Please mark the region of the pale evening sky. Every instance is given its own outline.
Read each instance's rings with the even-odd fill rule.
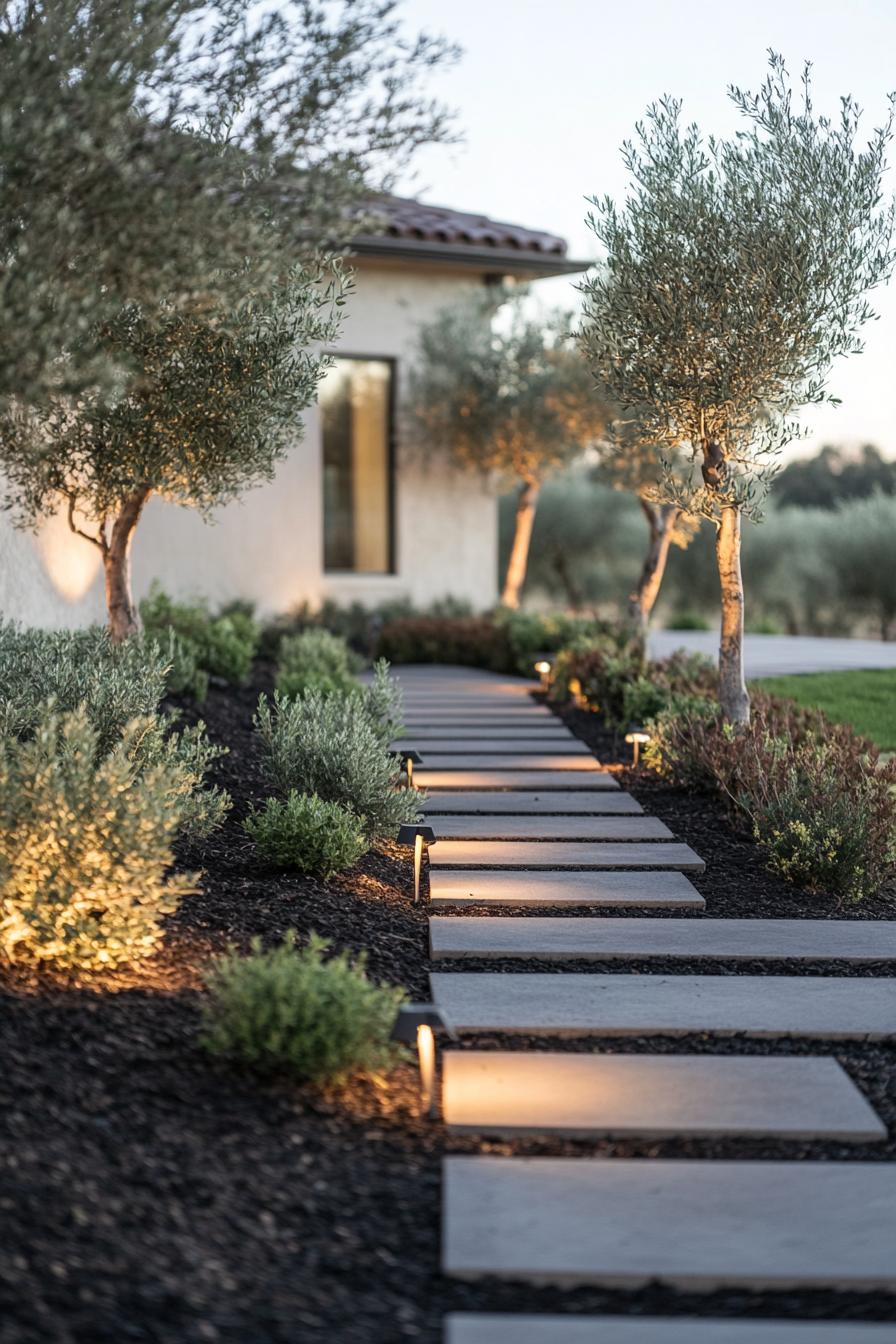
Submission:
[[[765,76],[767,47],[782,52],[794,77],[805,59],[813,61],[816,108],[837,115],[841,93],[852,93],[864,109],[863,128],[868,132],[885,117],[887,93],[896,88],[896,1],[884,0],[755,0],[737,7],[714,0],[648,0],[608,4],[598,0],[404,0],[407,24],[446,34],[465,48],[459,66],[432,80],[433,92],[458,109],[463,145],[428,149],[418,160],[417,173],[406,194],[563,234],[575,256],[595,257],[598,244],[584,224],[586,195],[623,195],[626,180],[618,149],[650,102],[666,92],[684,98],[684,118],[697,121],[704,131],[729,132],[738,119],[725,94],[729,82],[755,90]],[[810,409],[805,415],[811,436],[794,450],[801,454],[825,442],[875,442],[890,456],[896,456],[896,414],[892,389],[896,343],[896,283],[872,299],[881,319],[865,329],[865,353],[837,365],[830,386],[843,405]],[[566,280],[540,282],[541,293],[552,302],[569,305],[577,298]],[[886,187],[896,191],[896,143]]]

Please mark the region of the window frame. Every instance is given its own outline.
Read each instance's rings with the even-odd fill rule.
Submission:
[[[324,470],[325,454],[323,413],[320,414],[321,492],[321,556],[322,574],[326,577],[368,579],[386,579],[397,575],[397,491],[396,487],[397,467],[397,394],[398,358],[392,355],[339,351],[328,351],[334,361],[355,362],[374,362],[387,365],[389,386],[386,404],[386,451],[388,531],[387,540],[387,568],[383,570],[371,570],[328,568],[326,562],[326,502],[324,484]]]

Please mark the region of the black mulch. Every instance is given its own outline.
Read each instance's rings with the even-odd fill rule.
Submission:
[[[209,1061],[196,1046],[201,967],[209,954],[229,943],[315,928],[339,947],[367,948],[370,972],[426,994],[426,911],[411,904],[408,859],[397,850],[368,856],[354,872],[327,884],[268,871],[258,864],[238,825],[252,798],[264,794],[250,722],[258,691],[269,687],[269,673],[261,667],[251,688],[238,693],[214,689],[202,712],[214,737],[233,748],[217,773],[237,804],[222,833],[181,861],[206,871],[202,887],[172,922],[165,952],[145,974],[98,989],[9,983],[0,1012],[0,1097],[5,1125],[0,1161],[0,1344],[194,1344],[390,1343],[394,1339],[437,1343],[448,1310],[538,1310],[873,1320],[896,1320],[896,1298],[876,1293],[722,1293],[687,1295],[654,1285],[638,1291],[552,1290],[503,1283],[463,1284],[444,1280],[437,1271],[441,1155],[452,1152],[616,1154],[630,1156],[893,1159],[895,1145],[693,1141],[637,1143],[487,1142],[453,1138],[418,1115],[414,1072],[408,1064],[384,1081],[362,1080],[326,1096],[259,1081]],[[714,799],[689,799],[639,777],[622,781],[708,860],[706,877],[694,879],[707,898],[707,914],[867,917],[896,913],[887,899],[848,910],[795,892],[766,872],[755,846],[734,835]],[[835,1053],[896,1134],[896,1049],[885,1044],[697,1040],[551,1041],[551,1049]],[[482,1043],[518,1048],[544,1047],[545,1041],[490,1038]],[[590,741],[602,731],[588,715],[573,724]],[[615,759],[605,737],[598,744],[603,760]]]

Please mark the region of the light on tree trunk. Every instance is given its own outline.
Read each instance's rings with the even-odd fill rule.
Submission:
[[[397,838],[397,844],[404,846],[413,846],[414,854],[414,900],[415,904],[419,902],[420,881],[424,841],[429,844],[436,843],[436,838],[433,828],[428,825],[406,824],[400,826]]]
[[[626,743],[631,744],[633,756],[633,767],[637,768],[639,763],[640,747],[645,744],[651,742],[651,736],[643,727],[636,725],[630,725],[629,729],[625,736]]]
[[[435,1047],[434,1028],[441,1028],[456,1040],[456,1033],[440,1009],[430,1004],[411,1004],[403,1005],[399,1010],[391,1034],[392,1040],[409,1044],[416,1043],[417,1047],[422,1109],[426,1115],[432,1116],[436,1113],[435,1094]]]

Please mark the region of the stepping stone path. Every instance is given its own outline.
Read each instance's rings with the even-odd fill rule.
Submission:
[[[840,960],[852,963],[896,961],[896,922],[815,920],[703,919],[694,921],[641,918],[584,918],[575,920],[539,917],[515,918],[464,917],[430,919],[430,941],[432,957],[558,960],[578,959],[602,961],[624,958],[672,958],[730,960]]]
[[[522,1033],[527,1035],[672,1036],[694,1034],[837,1039],[896,1039],[896,979],[869,977],[844,978],[812,976],[590,974],[524,973],[482,974],[461,972],[431,974],[432,997],[457,1031]]]
[[[525,1316],[507,1313],[493,1316],[454,1314],[446,1320],[445,1344],[896,1344],[896,1325],[848,1322],[807,1322],[694,1318],[599,1317]]]
[[[443,1119],[449,1128],[501,1136],[547,1133],[583,1137],[603,1135],[646,1138],[741,1135],[869,1141],[886,1137],[886,1129],[837,1061],[829,1058],[609,1055],[448,1050],[443,1054]]]
[[[407,724],[401,744],[425,757],[414,782],[431,793],[423,808],[439,842],[430,849],[430,903],[436,908],[479,906],[495,914],[430,918],[432,958],[521,961],[822,960],[857,964],[896,960],[896,922],[701,918],[706,901],[684,874],[704,871],[703,859],[639,806],[520,681],[461,669],[405,669]],[[459,1035],[504,1033],[545,1038],[544,1049],[446,1049],[442,1059],[442,1115],[448,1129],[490,1137],[601,1137],[871,1141],[885,1138],[885,1128],[855,1083],[830,1055],[739,1054],[682,1055],[549,1050],[550,1036],[663,1037],[697,1033],[721,1041],[725,1038],[896,1039],[896,979],[880,976],[667,974],[586,972],[433,972],[432,997]],[[633,1288],[655,1281],[686,1290],[791,1288],[896,1290],[896,1162],[526,1158],[483,1155],[444,1158],[442,1268],[447,1275]],[[896,1344],[896,1325],[835,1321],[488,1313],[452,1315],[444,1324],[447,1344]],[[506,915],[506,909],[621,909],[624,916]],[[681,910],[697,918],[651,918],[655,910]]]
[[[551,813],[567,817],[576,814],[586,814],[593,816],[603,814],[641,814],[644,810],[635,799],[622,791],[601,790],[595,791],[564,791],[561,796],[552,791],[493,790],[480,792],[449,791],[431,792],[422,807],[427,816],[451,814],[486,814],[494,817],[508,813],[522,819],[531,815],[539,819]]]
[[[433,870],[453,865],[459,867],[493,866],[507,868],[560,870],[566,868],[673,868],[682,871],[703,872],[705,865],[697,854],[685,844],[612,842],[600,843],[517,841],[471,841],[447,839],[438,843],[430,853],[430,863]]]
[[[565,871],[561,872],[488,870],[464,871],[432,870],[430,877],[430,901],[433,906],[479,905],[489,907],[515,906],[568,907],[625,907],[704,910],[705,900],[684,875],[677,871],[615,871],[602,873],[594,871]]]
[[[655,1279],[685,1290],[707,1291],[723,1285],[754,1289],[819,1288],[892,1291],[896,1286],[896,1163],[557,1158],[450,1157],[444,1159],[443,1196],[445,1209],[442,1257],[444,1272],[463,1278],[497,1275],[543,1283],[642,1286]]]

